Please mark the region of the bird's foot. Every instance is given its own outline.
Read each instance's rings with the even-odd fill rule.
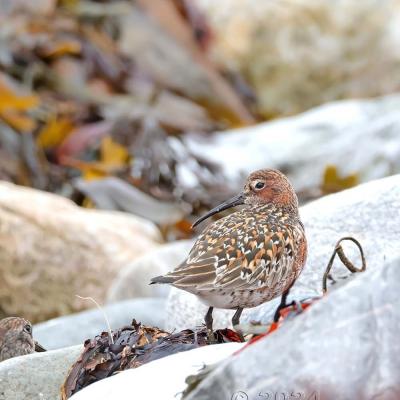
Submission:
[[[292,301],[292,302],[288,304],[281,302],[277,308],[274,314],[273,321],[274,323],[278,323],[279,320],[281,316],[281,312],[286,309],[291,307],[297,304],[296,301]]]
[[[279,320],[282,316],[282,318],[286,318],[287,316],[293,312],[296,314],[298,314],[305,310],[310,304],[307,303],[305,304],[297,300],[293,300],[293,301],[287,304],[281,304],[277,309],[275,312],[273,322],[277,324]]]
[[[235,325],[233,325],[233,329],[238,336],[240,338],[241,342],[245,342],[245,339],[243,333],[242,326],[239,324]]]
[[[211,329],[207,329],[207,340],[208,344],[215,344],[217,343],[217,339],[215,334],[213,330]]]
[[[239,329],[234,328],[235,331],[239,337],[241,341],[241,342],[245,342],[245,339],[242,331]]]

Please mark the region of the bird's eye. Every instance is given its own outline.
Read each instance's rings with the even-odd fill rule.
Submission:
[[[27,324],[25,325],[23,330],[27,333],[31,335],[32,333],[32,326],[29,324]]]
[[[264,182],[260,181],[256,183],[254,187],[255,187],[255,189],[259,190],[264,188],[265,184]]]

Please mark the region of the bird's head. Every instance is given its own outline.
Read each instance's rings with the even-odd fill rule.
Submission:
[[[15,355],[24,354],[29,352],[33,352],[35,348],[35,343],[32,336],[32,327],[31,323],[23,318],[17,317],[9,317],[0,321],[0,349],[7,347],[8,350],[15,350]]]
[[[264,169],[253,172],[248,178],[245,184],[242,194],[244,198],[244,204],[257,205],[271,203],[283,207],[292,207],[297,208],[298,204],[297,197],[293,188],[288,179],[284,174],[277,170],[271,169]]]
[[[227,209],[244,204],[256,206],[267,204],[273,204],[277,206],[287,208],[297,212],[298,206],[298,202],[297,197],[293,188],[286,176],[278,170],[270,169],[261,169],[250,174],[246,181],[243,191],[235,196],[214,208],[196,221],[193,225],[193,227],[197,226],[201,222],[215,214]]]

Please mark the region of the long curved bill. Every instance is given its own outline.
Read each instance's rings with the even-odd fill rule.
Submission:
[[[193,223],[192,228],[194,228],[195,227],[208,218],[220,212],[233,207],[244,204],[245,197],[244,197],[243,193],[239,193],[239,194],[224,202],[214,208],[204,215],[198,219]]]

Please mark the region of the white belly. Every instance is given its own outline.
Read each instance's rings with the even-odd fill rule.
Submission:
[[[198,291],[196,294],[201,302],[208,306],[225,309],[235,309],[239,307],[244,308],[252,308],[271,300],[281,295],[284,289],[278,287],[273,290],[265,288],[253,290],[223,290],[215,289],[206,292]]]

